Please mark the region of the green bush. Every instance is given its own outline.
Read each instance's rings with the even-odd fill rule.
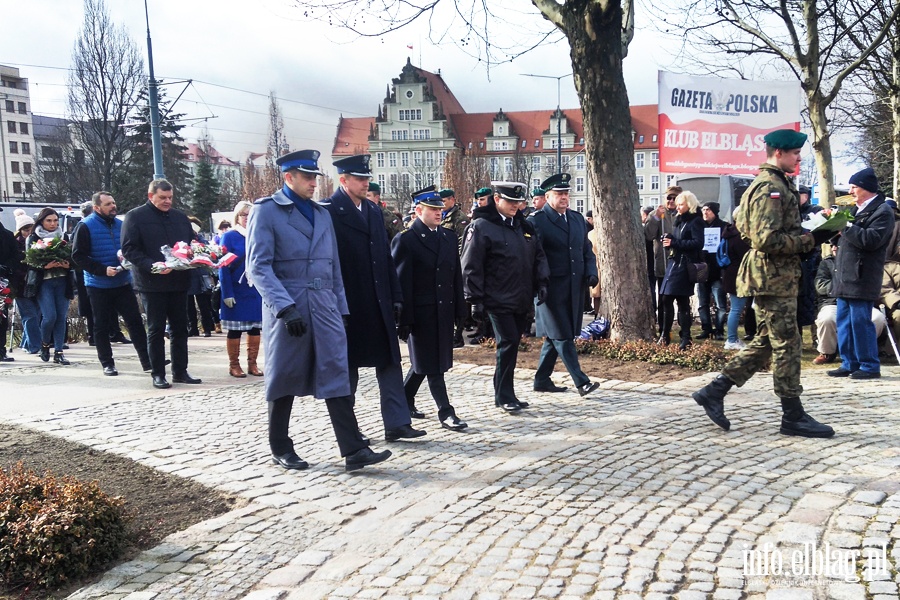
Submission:
[[[578,339],[574,343],[579,354],[592,355],[619,361],[641,361],[659,364],[670,364],[701,371],[719,371],[735,352],[726,351],[720,346],[709,343],[697,343],[683,351],[678,349],[678,344],[662,346],[646,341],[617,342],[608,340],[590,341]]]
[[[56,477],[50,473],[40,476],[24,468],[21,462],[7,471],[0,467],[0,580],[7,587],[35,586],[48,588],[57,587],[70,580],[81,578],[98,570],[121,553],[126,543],[124,500],[106,495],[95,482],[85,483],[70,477]]]

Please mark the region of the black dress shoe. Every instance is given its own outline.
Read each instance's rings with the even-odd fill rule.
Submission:
[[[57,364],[64,365],[70,365],[70,361],[64,356],[63,352],[55,352],[54,355],[53,362]]]
[[[166,380],[165,376],[159,376],[155,375],[152,377],[153,381],[153,386],[158,389],[166,389],[171,387],[171,384]]]
[[[539,384],[535,383],[533,388],[535,392],[557,393],[566,391],[568,387],[557,386],[551,382],[543,384]]]
[[[385,441],[390,442],[394,442],[403,439],[412,439],[424,436],[427,432],[423,430],[418,430],[411,427],[411,425],[404,425],[400,427],[388,429],[385,430]]]
[[[384,461],[392,455],[391,450],[385,450],[381,452],[374,452],[368,447],[364,447],[358,451],[345,457],[345,470],[349,472]]]
[[[522,409],[522,405],[518,402],[511,402],[505,403],[497,402],[494,404],[506,412],[510,414],[518,414]]]
[[[529,407],[530,403],[516,399],[516,403],[518,404],[520,408],[524,409]]]
[[[42,345],[40,352],[40,357],[43,362],[48,362],[50,358],[50,347],[48,346]]]
[[[417,408],[414,407],[410,408],[410,414],[411,418],[418,419],[422,419],[426,418],[425,414],[420,411]]]
[[[451,415],[440,421],[441,427],[449,430],[458,432],[463,430],[468,427],[467,423],[458,418],[456,415]]]
[[[833,377],[846,377],[850,376],[852,372],[841,367],[831,370],[826,371],[826,375]]]
[[[304,470],[308,468],[309,464],[298,456],[295,452],[292,451],[282,455],[273,455],[273,462],[281,466],[286,469],[300,470]]]
[[[172,379],[174,383],[191,384],[199,384],[203,381],[199,378],[194,378],[186,372],[178,375],[173,375]]]
[[[104,367],[103,371],[104,375],[109,376],[117,376],[118,372],[115,367],[111,366],[107,366],[109,367]]]
[[[14,358],[5,354],[3,354],[0,358],[0,362],[14,362]]]
[[[588,382],[578,387],[578,391],[581,396],[586,396],[594,391],[599,388],[600,384],[596,382],[592,382],[588,381]]]
[[[881,377],[880,372],[874,372],[858,370],[850,374],[849,378],[855,380],[877,379]]]

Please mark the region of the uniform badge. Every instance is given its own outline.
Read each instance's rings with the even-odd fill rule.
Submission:
[[[531,235],[527,233],[525,233],[524,236],[526,238],[531,238]]]
[[[780,192],[775,191],[771,191],[773,192],[770,192],[769,197],[773,199],[779,199],[782,197],[781,196]]]
[[[471,228],[467,230],[466,237],[466,241],[468,242],[473,237],[474,233],[473,228],[472,230]]]

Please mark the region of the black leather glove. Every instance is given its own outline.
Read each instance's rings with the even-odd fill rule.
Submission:
[[[482,304],[478,303],[472,305],[472,319],[478,323],[484,322],[484,308]]]
[[[294,306],[291,306],[283,311],[280,317],[283,321],[289,335],[293,337],[301,337],[307,332],[307,326],[300,313]]]
[[[548,293],[548,290],[546,286],[542,286],[538,288],[537,295],[537,306],[544,304],[546,301]]]
[[[815,230],[811,232],[817,246],[828,242],[832,238],[839,234],[834,231]]]
[[[399,325],[400,318],[403,308],[402,302],[393,302],[393,316],[395,323]]]
[[[597,276],[593,275],[589,275],[586,280],[587,286],[592,288],[596,286],[599,282],[599,280]]]
[[[397,332],[399,339],[405,342],[409,340],[408,339],[410,334],[410,326],[406,325],[402,325],[397,328]]]

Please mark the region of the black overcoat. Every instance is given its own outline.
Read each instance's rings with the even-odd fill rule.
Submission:
[[[843,230],[839,242],[839,248],[836,258],[836,268],[833,292],[836,298],[875,302],[881,294],[881,285],[888,244],[892,234],[894,225],[894,214],[890,206],[886,204],[884,196],[879,193],[865,208],[856,214],[854,222]]]
[[[402,325],[410,326],[409,352],[413,370],[419,374],[439,374],[451,369],[453,361],[454,322],[458,318],[463,318],[467,312],[465,306],[457,236],[452,230],[439,226],[434,233],[418,219],[408,229],[395,236],[392,242],[392,253],[404,299],[404,307],[400,321]]]
[[[359,210],[343,189],[339,188],[333,195],[322,203],[331,215],[337,243],[345,292],[350,313],[347,331],[349,364],[351,368],[364,367],[382,367],[400,363],[400,352],[393,315],[393,302],[402,302],[402,296],[387,237],[381,211],[368,201],[364,200]]]
[[[666,273],[660,291],[661,295],[682,296],[693,296],[695,284],[690,282],[687,267],[687,262],[699,263],[702,259],[702,248],[704,244],[704,230],[705,223],[699,211],[688,212],[678,216],[675,220],[674,238],[669,249],[671,255],[668,259]]]
[[[536,336],[554,339],[573,339],[580,332],[584,305],[586,277],[597,274],[596,262],[590,242],[587,237],[587,225],[583,216],[575,211],[567,210],[565,220],[548,204],[528,218],[535,228],[546,256],[550,274],[547,300],[535,309]]]

